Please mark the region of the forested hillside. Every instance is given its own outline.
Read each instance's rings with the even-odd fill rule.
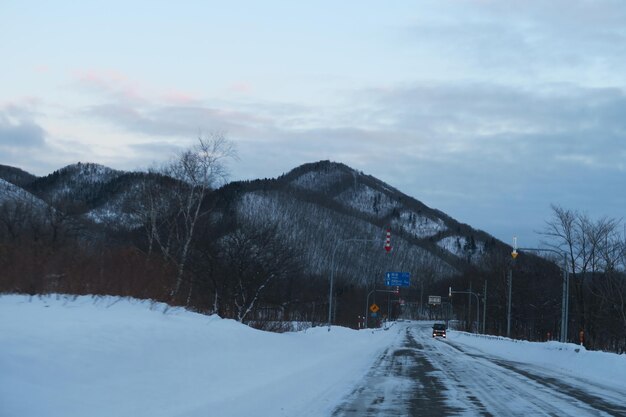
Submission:
[[[362,325],[369,293],[381,308],[381,315],[368,321],[371,326],[383,315],[457,319],[469,329],[483,328],[476,316],[475,298],[470,295],[447,297],[449,288],[477,293],[481,301],[479,314],[482,318],[486,286],[486,332],[498,334],[506,333],[508,273],[513,270],[511,335],[536,340],[557,336],[560,326],[562,280],[558,263],[526,253],[514,261],[510,255],[512,248],[482,231],[476,230],[370,176],[339,163],[324,161],[303,165],[276,179],[224,183],[219,158],[206,165],[206,155],[228,156],[228,143],[216,139],[201,143],[158,172],[123,172],[88,163],[73,164],[40,178],[13,167],[0,167],[0,290],[4,292],[35,293],[103,294],[148,298],[240,320],[258,326],[275,326],[278,321],[308,321],[318,325],[327,322],[330,309],[335,323],[356,327]],[[624,305],[607,304],[607,291],[601,298],[594,280],[612,278],[613,293],[625,294],[622,260],[618,256],[611,271],[585,271],[571,296],[572,310],[569,338],[575,338],[581,322],[589,333],[587,343],[619,350],[624,348],[624,315]],[[378,293],[372,290],[396,290],[383,285],[386,271],[410,272],[411,285],[395,294]],[[428,295],[442,295],[443,306],[427,306]],[[382,248],[387,231],[391,232],[391,253]],[[333,307],[329,309],[329,280],[333,275]],[[610,330],[599,323],[610,322]]]

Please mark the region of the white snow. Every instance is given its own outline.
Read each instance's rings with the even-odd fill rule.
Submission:
[[[138,216],[133,213],[124,212],[121,208],[119,202],[113,202],[109,201],[102,206],[90,211],[86,213],[86,217],[95,223],[100,224],[107,224],[112,227],[116,227],[129,229],[137,228],[143,225]]]
[[[358,183],[353,187],[348,189],[336,197],[336,200],[361,212],[380,218],[388,215],[396,208],[400,208],[400,203],[384,193],[363,184]]]
[[[297,187],[311,190],[324,191],[342,179],[346,174],[342,171],[336,168],[329,169],[331,170],[316,171],[312,171],[305,173],[292,181],[291,184]]]
[[[457,236],[450,236],[442,239],[437,242],[438,246],[457,256],[462,256],[462,250],[463,242],[461,237]]]
[[[71,179],[83,183],[107,182],[124,173],[121,171],[115,170],[99,164],[93,163],[79,163],[75,164],[69,165],[59,171],[71,171]]]
[[[319,327],[300,332],[279,334],[258,331],[233,321],[213,316],[205,316],[147,301],[109,297],[90,297],[2,295],[0,299],[0,417],[140,416],[197,417],[216,416],[329,416],[356,387],[379,357],[396,349],[406,350],[403,334],[408,327],[422,346],[415,354],[422,355],[436,367],[431,376],[442,380],[449,404],[471,410],[475,395],[493,413],[518,410],[517,415],[528,415],[529,407],[545,407],[543,415],[561,406],[563,413],[579,412],[581,404],[568,405],[571,398],[536,384],[491,362],[488,358],[501,358],[536,375],[545,375],[619,404],[626,389],[626,355],[587,351],[578,345],[553,342],[535,343],[449,331],[447,340],[432,340],[428,323],[398,323],[390,331],[352,330],[339,327]],[[405,377],[387,381],[390,396],[411,387]],[[515,404],[506,404],[509,395],[520,390]],[[584,415],[595,415],[588,406]]]
[[[262,192],[250,192],[243,195],[240,200],[238,207],[239,212],[244,219],[255,224],[273,224],[283,217],[291,218],[289,216],[285,216],[283,211],[284,207],[277,198],[273,198]]]
[[[437,242],[438,246],[446,250],[456,256],[462,258],[467,258],[467,254],[463,247],[466,242],[466,237],[455,235],[443,238]],[[476,250],[471,256],[471,261],[476,262],[482,255],[482,250],[480,249],[484,247],[484,242],[478,239],[474,241],[476,245]]]
[[[411,211],[401,211],[399,219],[393,219],[391,223],[395,226],[398,226],[404,229],[405,231],[418,238],[427,238],[435,235],[440,232],[447,230],[443,220],[439,219],[434,220],[430,218]]]
[[[43,208],[47,207],[47,203],[36,197],[22,188],[0,178],[0,204],[6,201],[17,202],[32,204],[34,207]]]
[[[612,353],[597,351],[588,351],[582,346],[572,343],[561,343],[556,341],[542,342],[533,342],[486,335],[479,335],[455,331],[448,331],[448,340],[477,352],[481,352],[503,359],[537,366],[542,369],[565,374],[573,378],[581,378],[599,384],[619,386],[626,389],[626,354],[620,355]]]
[[[334,326],[329,333],[326,327],[313,328],[303,332],[279,334],[258,331],[233,321],[191,313],[180,309],[164,311],[165,305],[109,297],[96,299],[86,296],[72,300],[62,296],[36,297],[5,295],[0,297],[0,413],[2,417],[162,416],[328,416],[338,402],[365,373],[387,343],[388,332],[356,331]]]

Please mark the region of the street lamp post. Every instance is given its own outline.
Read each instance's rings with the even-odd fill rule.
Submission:
[[[365,319],[365,324],[364,328],[368,329],[368,317],[369,299],[370,295],[376,292],[397,293],[396,291],[388,290],[380,290],[374,289],[369,292],[366,299]]]
[[[483,314],[482,329],[482,333],[486,335],[486,321],[487,301],[487,281],[486,279],[484,284],[483,307]]]
[[[509,268],[507,276],[507,337],[510,337],[511,319],[512,294],[512,270],[513,269]]]
[[[520,251],[543,252],[551,252],[563,256],[563,265],[562,269],[563,273],[562,307],[561,322],[561,329],[560,342],[567,343],[569,307],[569,275],[567,269],[567,252],[546,248],[519,248]],[[517,248],[514,248],[512,254],[514,258],[517,256]]]
[[[473,292],[469,291],[452,291],[451,286],[449,290],[449,295],[454,294],[470,294],[475,296],[477,301],[476,305],[476,309],[477,313],[476,312],[477,322],[477,328],[476,333],[480,333],[480,326],[479,305],[479,298],[477,294]]]
[[[333,292],[334,270],[334,261],[336,252],[341,243],[356,242],[360,242],[364,243],[369,242],[379,242],[381,239],[361,239],[351,238],[337,241],[334,248],[331,260],[331,272],[330,279],[329,298],[328,321],[328,331],[331,331],[332,315]]]

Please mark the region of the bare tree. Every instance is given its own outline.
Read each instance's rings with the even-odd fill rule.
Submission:
[[[147,246],[146,250],[147,254],[146,262],[150,260],[159,234],[159,230],[163,229],[162,223],[166,222],[168,217],[175,211],[172,208],[172,199],[167,198],[172,185],[168,178],[155,170],[151,169],[141,180],[135,193],[128,194],[126,204],[129,210],[144,230]],[[169,254],[169,245],[165,244],[164,254]]]
[[[227,177],[226,161],[237,157],[233,144],[227,140],[223,133],[217,132],[204,137],[200,137],[196,146],[179,154],[173,161],[162,169],[163,174],[177,180],[165,193],[152,194],[147,218],[151,223],[149,227],[149,241],[157,244],[165,257],[176,264],[177,268],[175,285],[171,292],[172,299],[179,294],[185,275],[186,267],[199,220],[210,212],[205,204],[205,198],[210,191],[224,183]],[[191,297],[192,287],[190,286],[187,298],[188,303]],[[168,210],[165,213],[156,214],[161,210]],[[157,224],[157,218],[163,220]]]
[[[228,280],[237,321],[243,322],[256,307],[263,294],[271,284],[284,279],[298,271],[300,266],[296,253],[285,244],[279,236],[275,226],[268,226],[261,228],[250,226],[243,226],[225,238],[224,244],[225,278]]]
[[[571,210],[567,210],[552,204],[553,218],[546,222],[546,229],[541,233],[549,239],[545,242],[546,246],[565,252],[568,256],[570,267],[573,272],[577,270],[578,252],[578,245],[579,241],[576,228],[577,220],[577,214]]]
[[[613,273],[620,260],[624,244],[620,242],[617,232],[620,221],[615,219],[604,217],[596,221],[590,219],[588,215],[552,205],[553,213],[553,218],[546,222],[546,229],[542,234],[550,239],[546,245],[565,252],[568,257],[575,291],[574,295],[579,318],[580,330],[586,330],[591,321],[598,318],[604,305],[624,304],[620,299],[620,283],[612,281]],[[590,296],[596,297],[591,300]],[[618,299],[611,301],[614,297]]]

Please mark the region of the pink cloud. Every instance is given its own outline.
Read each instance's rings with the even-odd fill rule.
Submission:
[[[239,83],[232,84],[228,89],[231,91],[238,93],[247,94],[252,92],[253,88],[251,84],[244,82],[237,82]]]
[[[170,104],[179,105],[188,105],[195,104],[199,103],[199,99],[191,94],[180,91],[175,90],[171,90],[163,95],[163,99]]]
[[[99,90],[118,97],[125,100],[136,101],[143,99],[143,94],[140,93],[140,86],[124,74],[116,71],[108,70],[83,70],[75,73],[74,77],[80,84],[90,88]]]
[[[39,97],[31,96],[22,96],[14,99],[5,101],[0,103],[0,108],[9,108],[13,107],[18,108],[34,108],[42,104],[43,102]]]
[[[118,101],[139,103],[158,102],[164,102],[169,105],[180,106],[196,105],[200,103],[200,99],[192,94],[176,89],[168,89],[163,92],[163,89],[150,88],[149,86],[142,85],[121,72],[106,70],[96,70],[90,69],[75,72],[74,78],[82,87],[109,95]]]

